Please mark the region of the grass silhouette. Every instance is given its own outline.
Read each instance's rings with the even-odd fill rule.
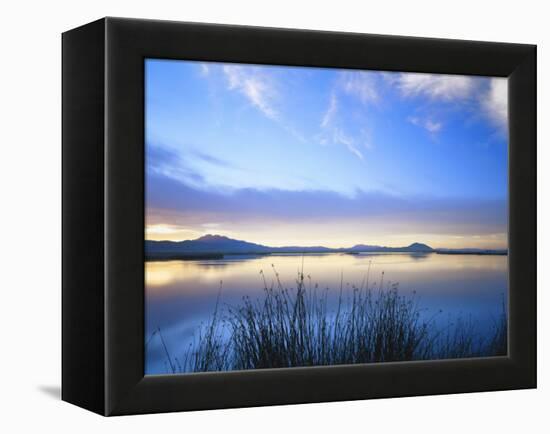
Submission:
[[[370,284],[368,273],[361,285],[347,288],[344,296],[344,281],[342,276],[335,309],[329,309],[329,289],[323,290],[301,271],[297,274],[295,288],[284,288],[277,271],[273,266],[274,279],[271,285],[267,284],[264,270],[260,271],[263,284],[263,296],[255,298],[243,297],[242,303],[236,306],[221,306],[222,281],[211,320],[202,326],[181,362],[167,353],[171,372],[199,372],[311,366],[495,356],[507,355],[507,317],[504,302],[501,315],[495,321],[490,337],[483,337],[476,333],[476,323],[471,319],[459,318],[443,327],[438,327],[435,320],[441,310],[430,317],[421,310],[416,293],[406,297],[400,294],[396,283],[384,282],[384,272],[378,283]]]

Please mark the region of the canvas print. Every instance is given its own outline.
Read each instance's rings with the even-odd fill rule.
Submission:
[[[508,265],[508,131],[507,82],[505,78],[152,59],[145,59],[145,336],[145,375],[279,368],[506,356],[507,352]]]

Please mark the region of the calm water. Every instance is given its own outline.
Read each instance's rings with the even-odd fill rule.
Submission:
[[[371,286],[379,283],[383,271],[385,282],[398,282],[400,294],[407,295],[415,291],[423,310],[423,314],[431,317],[435,314],[439,324],[447,324],[458,317],[472,318],[481,334],[489,330],[502,310],[502,303],[507,297],[507,256],[495,256],[386,253],[353,255],[345,254],[246,256],[236,256],[221,260],[175,261],[147,262],[145,266],[146,288],[146,351],[145,364],[146,374],[164,374],[170,372],[164,347],[160,336],[152,333],[159,328],[168,352],[174,357],[183,358],[201,323],[206,323],[212,315],[222,280],[221,304],[238,305],[244,296],[261,297],[263,285],[260,269],[264,271],[269,286],[275,277],[272,266],[276,268],[285,287],[295,288],[295,280],[303,262],[304,276],[311,276],[311,281],[318,284],[320,288],[329,288],[335,297],[339,293],[342,276],[345,290],[353,284],[360,286],[368,273]]]

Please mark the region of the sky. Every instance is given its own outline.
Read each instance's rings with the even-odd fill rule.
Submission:
[[[272,246],[307,246],[348,247],[357,244],[404,246],[416,241],[438,248],[507,248],[507,160],[508,136],[507,80],[503,78],[278,66],[268,66],[175,60],[145,59],[146,239],[181,241],[212,233]]]

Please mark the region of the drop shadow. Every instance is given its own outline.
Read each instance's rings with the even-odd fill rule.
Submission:
[[[38,386],[38,390],[49,397],[58,400],[62,399],[61,398],[61,387],[57,385],[41,385],[43,386]]]

